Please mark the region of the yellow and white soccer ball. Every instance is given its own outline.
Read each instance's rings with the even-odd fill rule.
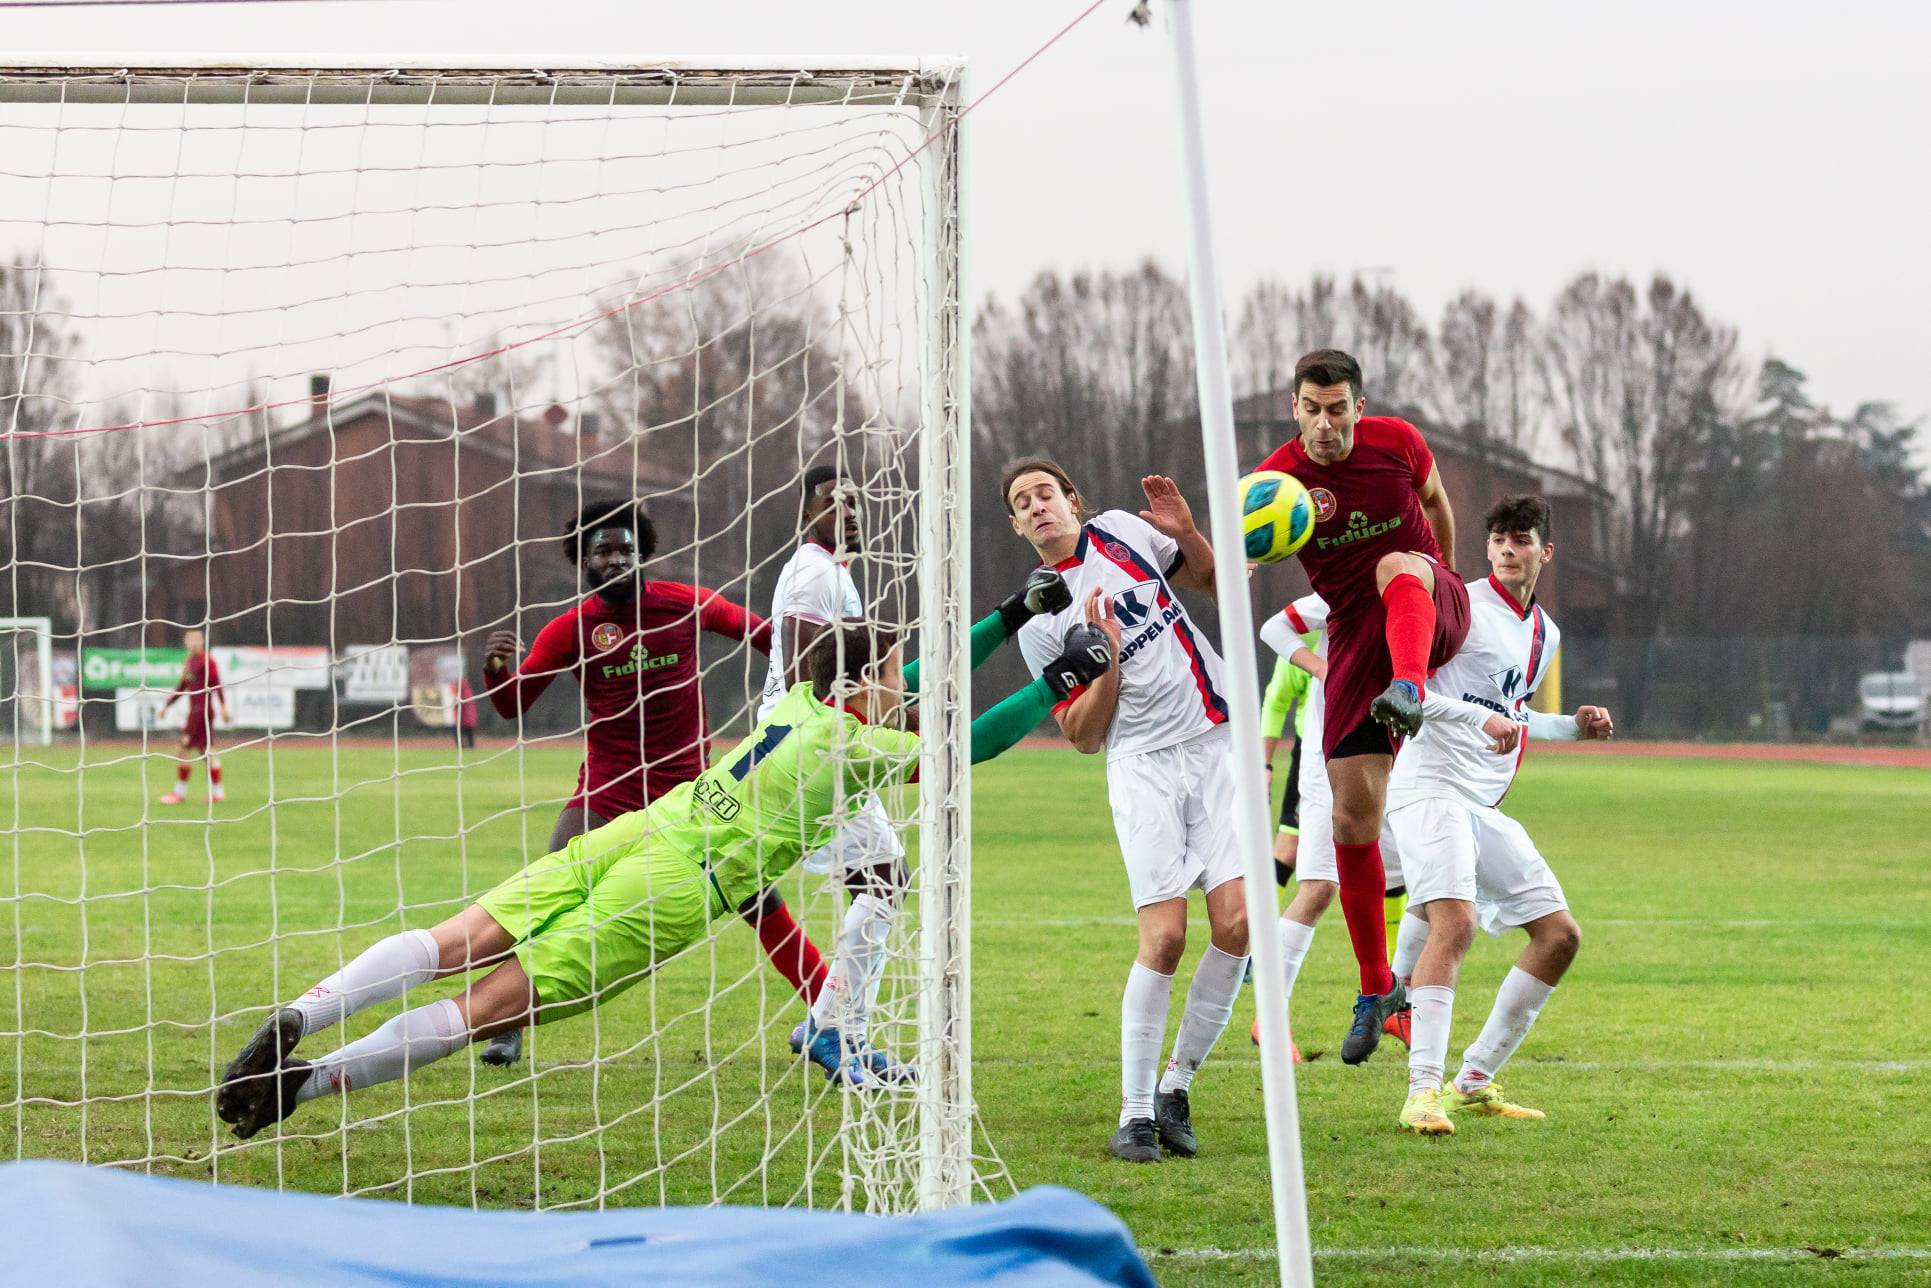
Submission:
[[[1238,484],[1247,559],[1257,563],[1273,563],[1290,557],[1303,547],[1311,535],[1316,522],[1316,508],[1306,488],[1290,474],[1273,471],[1258,471],[1242,478]]]

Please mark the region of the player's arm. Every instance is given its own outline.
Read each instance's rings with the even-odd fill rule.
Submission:
[[[1524,714],[1529,736],[1541,740],[1608,740],[1614,736],[1613,721],[1607,709],[1594,706],[1582,706],[1572,716],[1528,710]]]
[[[555,678],[573,660],[572,639],[576,625],[575,614],[567,613],[552,620],[540,630],[527,656],[513,669],[511,664],[520,650],[520,642],[512,631],[495,631],[486,639],[484,663],[485,694],[500,717],[513,721],[529,709]]]
[[[1054,707],[1054,715],[1065,737],[1083,754],[1095,754],[1104,748],[1106,736],[1117,712],[1122,674],[1118,659],[1121,635],[1110,597],[1101,588],[1095,588],[1086,602],[1086,620],[1067,633],[1067,652],[1098,650],[1103,642],[1107,663],[1104,671],[1077,688],[1069,687],[1064,698]],[[1099,632],[1101,640],[1091,642],[1088,627]],[[1050,666],[1045,673],[1050,680],[1052,673]]]
[[[1431,691],[1423,697],[1423,720],[1465,725],[1481,731],[1490,741],[1490,750],[1496,754],[1510,754],[1516,750],[1523,732],[1523,726],[1511,718],[1485,707]]]
[[[210,697],[219,701],[222,719],[232,724],[232,712],[218,666],[210,652],[206,658],[206,682]]]
[[[1211,544],[1195,525],[1190,507],[1177,485],[1171,478],[1156,475],[1143,477],[1142,484],[1149,508],[1140,512],[1140,517],[1158,532],[1176,544],[1178,562],[1167,570],[1166,577],[1173,585],[1208,591],[1214,588],[1215,563]]]
[[[1441,549],[1448,571],[1453,572],[1455,557],[1455,522],[1451,504],[1441,479],[1438,466],[1431,464],[1427,476],[1417,491],[1419,503]]]
[[[727,638],[746,641],[755,649],[769,655],[771,640],[771,626],[765,619],[711,589],[699,587],[694,590],[698,601],[698,623],[701,630]]]
[[[1062,611],[1071,606],[1071,593],[1058,570],[1041,567],[1029,574],[1024,584],[993,611],[973,624],[969,634],[969,667],[975,670],[1034,616]],[[919,693],[921,668],[919,660],[915,659],[904,666],[904,683],[908,695]]]

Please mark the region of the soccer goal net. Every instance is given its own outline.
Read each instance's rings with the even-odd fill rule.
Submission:
[[[966,388],[959,282],[959,68],[931,61],[879,66],[292,66],[245,60],[154,68],[69,57],[0,68],[0,606],[9,682],[31,654],[42,694],[70,677],[76,710],[46,747],[25,733],[48,703],[14,713],[0,895],[0,1095],[20,1156],[68,1158],[230,1183],[482,1205],[749,1204],[910,1211],[1011,1189],[972,1107],[967,983]],[[531,1031],[501,1067],[470,1046],[429,1061],[419,1030],[398,1039],[403,1077],[355,1086],[380,1059],[243,1141],[216,1112],[224,1067],[268,1016],[392,937],[435,927],[544,853],[582,785],[606,814],[698,772],[667,732],[701,698],[696,764],[720,760],[753,728],[767,681],[766,642],[729,604],[769,618],[781,571],[811,539],[803,520],[822,466],[857,524],[838,541],[860,616],[897,629],[922,663],[920,777],[877,801],[907,859],[855,918],[849,845],[774,888],[825,964],[726,911],[646,974],[596,982],[596,1006]],[[542,654],[537,636],[591,593],[571,528],[585,505],[634,499],[655,536],[628,520],[649,595],[673,582],[717,593],[657,598],[651,638],[608,599],[571,660]],[[848,979],[843,1058],[879,1056],[891,1075],[852,1089],[792,1045],[825,976]],[[463,984],[396,966],[376,1003],[301,1041],[303,1059],[363,1040]],[[510,634],[508,669],[552,683],[538,696],[483,668],[497,633]]]

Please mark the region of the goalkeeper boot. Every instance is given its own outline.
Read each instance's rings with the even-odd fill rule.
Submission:
[[[1413,682],[1405,680],[1394,680],[1371,704],[1369,713],[1371,718],[1387,727],[1391,734],[1401,737],[1412,737],[1420,731],[1423,721],[1421,692]]]
[[[1509,1102],[1499,1086],[1491,1082],[1467,1092],[1451,1087],[1443,1092],[1442,1098],[1446,1107],[1453,1112],[1515,1119],[1538,1120],[1546,1117],[1543,1111]]]
[[[1452,1135],[1455,1129],[1443,1104],[1440,1088],[1431,1087],[1423,1090],[1411,1092],[1399,1116],[1401,1126],[1420,1135]]]
[[[1197,1156],[1198,1148],[1191,1122],[1189,1096],[1186,1090],[1156,1093],[1156,1113],[1155,1124],[1158,1137],[1167,1150],[1180,1157],[1191,1158]]]
[[[523,1031],[519,1029],[499,1035],[488,1042],[480,1053],[479,1058],[485,1063],[500,1067],[515,1066],[521,1059],[523,1047]]]
[[[1304,1062],[1297,1045],[1290,1036],[1289,1045],[1292,1064],[1299,1064]],[[1254,1045],[1258,1046],[1261,1040],[1258,1019],[1253,1022],[1251,1033],[1251,1038]]]
[[[1393,988],[1383,995],[1359,994],[1354,1009],[1352,1023],[1341,1049],[1343,1063],[1357,1065],[1365,1061],[1378,1047],[1385,1022],[1408,1005],[1406,987],[1397,979]]]
[[[1163,1159],[1154,1120],[1150,1118],[1136,1118],[1120,1126],[1109,1143],[1108,1148],[1113,1157],[1133,1163],[1160,1163]]]
[[[309,1062],[290,1056],[272,1077],[259,1084],[259,1094],[233,1127],[233,1134],[239,1139],[248,1139],[267,1127],[285,1120],[297,1108],[299,1091],[315,1071]]]
[[[292,1008],[282,1008],[274,1013],[260,1026],[226,1068],[216,1094],[215,1107],[218,1118],[232,1125],[238,1125],[257,1108],[262,1100],[270,1098],[272,1075],[285,1066],[291,1053],[303,1035],[304,1023],[301,1013]]]

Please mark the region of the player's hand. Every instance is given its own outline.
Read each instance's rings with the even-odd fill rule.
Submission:
[[[1574,715],[1579,740],[1610,740],[1614,733],[1613,721],[1607,709],[1594,706],[1581,706]]]
[[[1056,569],[1043,567],[1033,570],[1020,589],[1000,604],[998,610],[1009,636],[1013,634],[1031,617],[1063,611],[1072,606],[1072,594],[1063,577]]]
[[[483,666],[485,673],[496,674],[506,669],[521,653],[520,641],[513,631],[496,631],[487,636]]]
[[[1113,655],[1117,658],[1121,645],[1121,631],[1111,596],[1101,588],[1095,588],[1089,595],[1085,607],[1085,621],[1095,626],[1104,634],[1110,644]]]
[[[1490,740],[1490,750],[1497,755],[1509,754],[1516,750],[1521,736],[1522,728],[1516,721],[1500,714],[1490,714],[1483,723],[1483,732]]]
[[[1150,475],[1142,478],[1142,486],[1149,508],[1140,512],[1140,517],[1162,533],[1177,540],[1194,535],[1197,531],[1190,507],[1174,480],[1166,476]]]
[[[1080,688],[1093,682],[1108,672],[1113,665],[1117,635],[1110,637],[1099,626],[1086,622],[1074,624],[1067,633],[1061,654],[1045,667],[1042,677],[1058,699],[1065,700]]]

